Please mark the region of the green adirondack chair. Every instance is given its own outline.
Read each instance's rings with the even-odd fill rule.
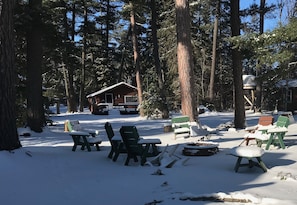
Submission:
[[[146,160],[146,156],[144,156],[144,149],[142,145],[140,144],[138,144],[139,138],[140,138],[137,130],[135,126],[123,126],[120,128],[120,132],[123,142],[124,143],[127,150],[127,157],[125,163],[126,167],[128,165],[131,158],[133,158],[135,162],[138,162],[138,158],[136,157],[140,157],[141,159],[141,165],[143,165],[144,164]]]
[[[173,131],[174,131],[174,139],[176,139],[178,135],[179,136],[186,137],[184,138],[190,137],[190,120],[188,116],[179,116],[171,119]]]
[[[144,165],[147,157],[151,157],[156,156],[160,153],[156,145],[161,143],[160,139],[146,139],[140,138],[139,134],[136,127],[134,126],[122,126],[120,130],[120,133],[123,141],[127,150],[127,156],[125,164],[126,166],[128,165],[131,158],[133,158],[135,162],[138,162],[138,157],[140,157],[141,161],[141,165]]]
[[[266,148],[264,149],[268,150],[271,144],[279,144],[282,149],[285,149],[285,146],[283,140],[290,122],[289,118],[285,116],[282,116],[280,115],[277,120],[275,124],[275,128],[269,129],[268,128],[266,136],[268,136],[266,140],[265,138],[259,139],[257,137],[257,143],[260,148],[263,145],[261,144],[266,144]]]
[[[127,153],[127,151],[123,142],[121,138],[122,137],[115,137],[115,136],[111,123],[107,122],[105,124],[105,129],[109,140],[111,145],[111,149],[108,155],[108,159],[109,158],[113,159],[113,161],[116,161],[119,155],[119,154],[123,153]]]

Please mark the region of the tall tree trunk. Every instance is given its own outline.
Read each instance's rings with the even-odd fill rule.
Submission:
[[[142,104],[142,83],[140,71],[139,54],[138,42],[137,35],[137,28],[135,20],[135,16],[133,3],[131,0],[129,3],[131,8],[130,17],[131,26],[132,38],[133,47],[134,61],[135,68],[136,74],[136,81],[138,93],[138,98],[139,104]],[[144,116],[144,111],[141,105],[139,110],[140,116]]]
[[[108,0],[106,0],[106,26],[105,33],[106,31],[105,38],[105,46],[106,50],[105,53],[105,57],[106,65],[107,65],[111,64],[109,62],[109,38],[110,22],[110,18],[109,20],[110,12],[110,1]]]
[[[211,71],[210,74],[209,92],[209,98],[210,102],[213,102],[214,98],[214,84],[215,74],[216,62],[217,44],[218,25],[218,21],[220,10],[220,1],[217,1],[216,4],[216,11],[214,23],[213,38],[212,55]]]
[[[178,69],[180,85],[181,93],[181,99],[182,113],[189,116],[191,121],[195,121],[197,114],[197,110],[194,86],[194,78],[192,53],[192,49],[190,33],[190,23],[191,21],[189,11],[189,4],[188,0],[175,0],[176,17],[176,21],[177,43],[177,53]]]
[[[206,98],[205,89],[205,82],[204,84],[205,74],[207,69],[206,66],[207,68],[206,61],[207,57],[206,55],[205,48],[202,48],[200,53],[201,55],[201,78],[200,82],[201,90],[201,98],[204,99]]]
[[[232,50],[232,62],[234,86],[234,91],[235,91],[234,95],[235,107],[235,118],[234,120],[235,128],[244,128],[245,126],[245,117],[244,98],[243,89],[242,68],[242,63],[241,61],[242,57],[240,51],[236,48]],[[239,6],[239,0],[231,0],[231,24],[232,36],[239,36],[240,34],[240,27]]]
[[[73,84],[74,82],[73,77],[74,75],[72,66],[68,64],[70,63],[65,59],[68,59],[68,54],[72,52],[70,51],[69,50],[69,45],[66,45],[66,52],[62,54],[63,58],[63,71],[65,86],[65,90],[67,101],[67,111],[70,113],[77,112],[77,104],[75,96],[74,86]],[[64,18],[64,27],[65,29],[64,34],[64,38],[68,40],[69,38],[69,31],[67,19],[67,13],[68,11],[67,6],[64,1],[63,3],[64,3],[65,10],[63,18]],[[72,23],[71,32],[72,36],[71,38],[72,42],[74,42],[75,34],[74,36],[76,10],[75,1],[73,1],[72,10]]]
[[[14,0],[0,0],[0,53],[0,94],[0,103],[1,107],[0,112],[0,150],[13,150],[22,147],[18,137],[16,125],[16,108],[15,101],[16,95],[15,84],[16,72],[14,63],[15,61],[13,26],[13,14]]]
[[[84,17],[83,34],[82,40],[83,42],[82,49],[81,64],[81,68],[80,85],[79,105],[79,108],[80,112],[83,112],[84,108],[85,96],[85,90],[84,92],[85,86],[85,59],[86,37],[86,28],[88,19],[87,16],[87,8],[85,0],[84,2]]]
[[[161,100],[162,100],[161,105],[162,118],[166,119],[169,118],[169,114],[166,97],[165,93],[164,84],[162,76],[162,72],[160,63],[159,52],[159,47],[157,35],[157,24],[156,26],[157,19],[157,15],[155,5],[156,4],[155,0],[151,0],[150,3],[151,10],[152,14],[152,19],[151,23],[152,31],[153,51],[153,53],[155,64],[157,74],[158,78],[158,84]]]
[[[261,78],[262,74],[262,68],[260,65],[257,70],[257,77],[259,77],[257,81],[256,90],[256,111],[261,111],[262,103],[262,82]],[[261,0],[260,3],[260,28],[259,33],[262,34],[263,34],[264,30],[264,20],[265,10],[264,12],[265,4],[265,0]]]
[[[42,5],[42,0],[29,0],[29,6],[31,13],[31,23],[30,27],[27,32],[27,85],[27,121],[28,125],[33,131],[38,132],[42,132],[42,128],[45,124],[45,118],[43,105],[42,90],[42,44],[41,40],[42,36],[41,25],[41,15],[40,13]]]

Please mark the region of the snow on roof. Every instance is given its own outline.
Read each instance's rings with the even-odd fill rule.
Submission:
[[[116,84],[115,84],[111,86],[105,88],[90,94],[86,96],[88,98],[93,97],[100,94],[112,89],[121,85],[125,85],[134,89],[138,89],[136,87],[129,84],[125,82],[121,82]]]
[[[243,85],[244,89],[252,89],[256,87],[255,76],[253,75],[244,75],[242,76],[243,80]]]

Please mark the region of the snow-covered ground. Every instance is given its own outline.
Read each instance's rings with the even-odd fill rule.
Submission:
[[[233,121],[233,113],[227,113],[207,112],[199,116],[200,124],[212,130],[220,130],[212,133],[209,140],[219,144],[219,152],[211,156],[183,156],[182,151],[185,144],[196,142],[202,137],[179,138],[175,140],[172,132],[164,132],[163,127],[171,120],[150,120],[134,115],[120,115],[118,110],[111,110],[108,116],[91,115],[87,109],[84,113],[63,113],[50,116],[56,126],[47,126],[42,134],[30,132],[30,137],[19,136],[23,147],[12,152],[0,151],[0,158],[1,165],[0,174],[0,188],[1,204],[20,205],[20,204],[41,205],[67,204],[76,205],[86,204],[117,205],[133,205],[158,204],[162,205],[221,204],[258,204],[262,205],[279,204],[293,205],[297,203],[297,123],[289,125],[288,132],[285,138],[286,149],[281,149],[273,146],[261,157],[269,170],[265,173],[257,167],[240,167],[238,174],[234,170],[236,157],[229,155],[230,149],[237,146],[241,143],[246,132],[244,130],[222,129],[226,125]],[[119,128],[123,125],[135,125],[143,138],[159,138],[162,142],[159,148],[163,149],[168,145],[167,150],[173,149],[175,145],[179,145],[175,153],[180,159],[170,168],[154,166],[141,166],[131,160],[129,166],[124,166],[126,155],[122,153],[115,163],[107,157],[110,150],[110,145],[103,126],[106,121],[111,123],[116,134],[119,135]],[[68,120],[79,120],[83,128],[87,130],[98,130],[103,140],[100,152],[93,147],[91,152],[83,151],[78,148],[75,152],[71,151],[73,143],[69,134],[64,132],[64,121]],[[247,126],[256,125],[260,114],[247,112]],[[25,129],[19,129],[21,134]],[[185,163],[181,163],[188,159]]]

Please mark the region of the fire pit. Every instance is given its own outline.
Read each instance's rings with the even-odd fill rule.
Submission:
[[[202,142],[190,143],[186,144],[184,147],[183,151],[183,155],[190,156],[209,156],[214,154],[218,152],[219,150],[218,146],[220,144],[209,141],[200,141]]]

